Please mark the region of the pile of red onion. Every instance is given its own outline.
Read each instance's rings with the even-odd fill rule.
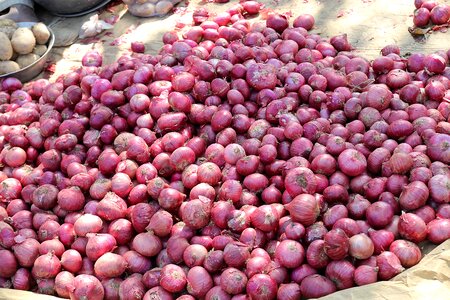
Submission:
[[[416,27],[425,27],[431,25],[445,26],[446,24],[448,25],[450,21],[450,6],[444,3],[440,4],[438,1],[428,0],[415,0],[414,3],[416,10],[414,11],[413,22]]]
[[[296,17],[291,28],[286,15],[270,14],[266,21],[252,23],[243,17],[257,14],[261,6],[253,0],[237,4],[224,13],[211,17],[205,9],[194,12],[194,25],[183,34],[168,32],[163,35],[164,45],[157,55],[144,54],[143,43],[133,43],[134,54],[124,56],[112,65],[102,66],[102,58],[96,51],[85,54],[82,67],[51,82],[43,79],[23,85],[13,77],[1,81],[0,104],[0,286],[75,299],[291,299],[320,297],[339,290],[389,279],[422,260],[419,243],[426,241],[438,244],[450,239],[450,134],[450,50],[403,57],[395,44],[384,47],[379,58],[369,61],[353,52],[345,34],[327,39],[309,32],[315,21],[309,14]]]

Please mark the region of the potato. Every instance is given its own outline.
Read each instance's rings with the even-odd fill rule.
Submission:
[[[169,12],[173,9],[173,4],[169,1],[159,1],[155,6],[155,8],[156,14],[161,15],[167,14]]]
[[[0,33],[0,60],[4,61],[9,60],[10,60],[13,54],[13,49],[10,41],[5,33],[1,32]]]
[[[0,75],[1,75],[13,72],[20,70],[20,67],[16,62],[12,61],[0,61]]]
[[[16,62],[20,67],[21,69],[27,67],[33,63],[40,58],[40,56],[36,54],[32,53],[28,53],[30,54],[21,55],[20,54],[16,60]]]
[[[47,43],[50,37],[50,32],[47,27],[44,23],[40,22],[41,23],[36,23],[36,24],[32,26],[32,31],[36,39],[37,44],[43,45]]]
[[[36,40],[31,29],[22,27],[17,29],[14,33],[12,38],[11,41],[12,46],[15,51],[20,54],[27,54],[32,52],[36,44]]]
[[[14,32],[18,27],[16,23],[12,20],[8,19],[0,19],[0,32],[1,32],[5,33],[8,37],[8,39],[11,39]]]
[[[36,45],[32,53],[36,54],[40,56],[44,55],[47,50],[48,49],[46,45]]]
[[[144,3],[146,4],[134,4],[130,6],[129,5],[129,10],[132,15],[139,17],[147,17],[151,16],[155,14],[155,7],[153,4],[149,3]]]

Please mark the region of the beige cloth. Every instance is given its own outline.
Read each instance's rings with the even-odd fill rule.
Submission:
[[[34,1],[30,0],[0,0],[0,11],[1,11],[5,10],[14,5],[25,5],[33,8],[34,6]]]

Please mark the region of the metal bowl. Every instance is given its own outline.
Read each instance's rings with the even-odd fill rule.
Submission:
[[[40,58],[30,65],[15,72],[8,73],[6,74],[0,75],[0,78],[7,77],[14,77],[18,79],[23,82],[29,81],[41,73],[45,66],[48,55],[52,49],[54,44],[55,38],[54,34],[50,28],[48,28],[50,32],[50,36],[49,40],[47,44],[47,50]],[[16,24],[20,27],[26,27],[31,28],[36,22],[21,22]]]
[[[75,17],[87,14],[100,8],[110,2],[112,0],[35,0],[35,2],[50,12],[56,15],[66,17]]]

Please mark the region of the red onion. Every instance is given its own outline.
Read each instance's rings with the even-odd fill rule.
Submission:
[[[347,255],[349,250],[349,239],[343,230],[339,229],[334,229],[325,234],[324,239],[324,251],[331,259],[336,260],[344,259]]]
[[[183,270],[178,266],[171,264],[162,267],[161,274],[160,285],[166,290],[173,293],[182,291],[185,287],[187,283],[186,275]]]
[[[147,232],[148,233],[141,233],[135,236],[132,242],[131,246],[133,250],[144,256],[150,257],[155,256],[162,250],[162,246],[161,241],[158,237],[151,233]]]
[[[119,297],[122,299],[128,298],[131,299],[142,299],[145,293],[145,287],[143,283],[142,282],[142,275],[140,274],[133,274],[127,278],[120,284],[119,291]]]
[[[349,254],[353,257],[360,260],[369,258],[373,254],[374,250],[374,245],[372,241],[366,234],[362,233],[350,237],[349,242]]]
[[[20,242],[19,242],[12,247],[12,249],[21,267],[31,267],[33,266],[36,259],[38,258],[39,254],[39,243],[36,239],[30,238],[26,238],[26,239]],[[8,277],[10,276],[5,276]]]
[[[3,277],[7,277],[5,278],[11,277],[16,273],[18,266],[16,259],[13,253],[7,250],[0,250],[0,257],[2,258],[2,262],[4,262],[4,266],[0,272],[0,276]]]
[[[70,298],[70,290],[73,285],[74,277],[75,276],[71,273],[66,271],[61,271],[55,278],[55,290],[59,296],[66,298]]]
[[[250,216],[251,222],[255,228],[259,229],[266,232],[269,232],[274,230],[278,224],[279,216],[278,212],[275,210],[273,206],[269,205],[262,205],[255,210]]]
[[[105,253],[95,262],[94,266],[95,274],[100,277],[105,278],[119,277],[125,270],[127,266],[127,263],[123,257],[119,255],[112,253]]]
[[[172,294],[168,292],[161,287],[157,286],[159,287],[155,287],[147,291],[144,295],[143,299],[146,300],[157,299],[161,299],[168,300],[173,299]]]
[[[369,224],[370,225],[375,228],[382,228],[386,226],[390,223],[392,219],[394,214],[392,206],[384,202],[379,201],[372,204],[367,208],[366,213],[366,217]]]
[[[307,194],[302,194],[297,196],[289,203],[285,206],[292,216],[293,220],[300,222],[303,226],[308,226],[314,223],[319,215],[320,209],[316,199],[312,196]]]
[[[61,257],[61,266],[66,270],[73,273],[76,273],[81,269],[82,265],[82,258],[79,252],[75,250],[71,249],[69,249],[64,252]]]
[[[131,250],[127,251],[123,254],[122,255],[125,260],[127,264],[127,269],[132,272],[135,273],[139,273],[143,274],[151,268],[151,263],[150,259],[147,258],[135,251]]]
[[[450,237],[450,232],[449,228],[450,220],[448,219],[437,219],[432,221],[427,224],[427,228],[428,240],[436,244],[442,243]]]
[[[360,286],[369,284],[374,283],[377,281],[378,271],[379,268],[366,265],[362,265],[358,267],[357,267],[354,272],[354,280],[356,285]]]
[[[396,240],[389,246],[389,251],[395,254],[399,259],[403,267],[408,268],[413,266],[420,262],[422,256],[420,248],[415,244],[409,241],[403,240]]]
[[[379,254],[384,251],[388,249],[391,244],[394,240],[394,235],[392,232],[385,230],[382,229],[377,231],[373,230],[369,230],[368,234],[372,241],[374,245],[374,254]]]
[[[61,268],[61,264],[59,260],[54,254],[50,253],[46,254],[38,257],[34,263],[32,270],[32,273],[35,278],[49,279],[53,278],[60,272]]]
[[[275,251],[275,257],[282,266],[289,268],[295,268],[300,266],[304,260],[305,252],[302,245],[298,242],[291,240],[283,240],[277,247]]]
[[[399,259],[398,258],[394,253],[388,251],[384,251],[379,255],[377,257],[377,265],[379,269],[378,277],[383,280],[388,280],[400,273],[404,270]]]
[[[100,281],[95,277],[91,275],[86,275],[82,274],[75,277],[73,283],[74,289],[70,293],[70,298],[75,299],[92,299],[99,300],[103,299],[104,295],[104,290],[102,285]]]
[[[204,246],[195,244],[193,245],[189,245],[185,250],[183,254],[183,260],[187,266],[191,268],[195,266],[199,266],[204,264],[203,263],[206,257],[208,252],[206,248]]]
[[[79,236],[86,236],[86,234],[91,233],[95,233],[100,231],[102,227],[103,223],[100,217],[90,214],[85,214],[75,221],[74,225],[74,229],[75,233]]]
[[[401,215],[399,220],[398,227],[398,231],[400,235],[406,239],[411,241],[415,243],[419,243],[425,239],[427,234],[426,229],[426,223],[418,216],[412,213],[408,213]]]
[[[300,285],[301,294],[307,298],[319,298],[330,294],[336,291],[336,286],[331,280],[324,276],[316,274],[305,277]]]
[[[402,208],[409,210],[416,209],[424,205],[429,195],[429,191],[426,185],[422,182],[418,181],[414,181],[405,187],[399,198],[399,202]]]
[[[224,270],[220,276],[220,286],[222,290],[232,295],[236,295],[241,293],[244,292],[248,280],[245,274],[238,270],[239,269],[232,268],[228,268]]]
[[[105,299],[119,299],[119,290],[120,286],[123,281],[122,279],[118,278],[111,278],[109,279],[104,279],[101,281],[104,291],[105,297],[104,295]]]
[[[431,177],[429,181],[428,182],[428,187],[430,194],[431,198],[435,201],[439,203],[446,203],[449,201],[450,197],[450,189],[448,188],[450,184],[450,180],[448,176],[442,175],[436,175],[432,177]]]
[[[361,174],[367,166],[367,162],[365,157],[359,152],[357,150],[347,149],[340,154],[338,158],[338,165],[342,172],[349,176],[357,176]]]
[[[277,285],[275,281],[268,275],[264,274],[256,274],[248,280],[246,287],[246,291],[249,296],[253,298],[264,299],[275,299],[277,294]]]
[[[329,258],[325,252],[324,247],[324,241],[319,239],[312,242],[308,247],[306,251],[306,259],[309,265],[315,269],[319,269],[323,268],[327,265],[328,265],[330,259]]]
[[[339,261],[331,261],[327,266],[325,272],[326,276],[330,279],[335,283],[338,290],[349,288],[354,285],[353,278],[355,269],[353,265],[349,262],[345,260]]]
[[[241,243],[237,242],[227,244],[224,249],[223,257],[225,262],[228,266],[238,268],[243,266],[250,255],[249,248],[245,245]]]
[[[12,282],[14,289],[23,290],[27,291],[28,289],[29,291],[33,283],[33,279],[32,278],[31,273],[28,269],[24,268],[21,268],[17,270],[12,278]]]
[[[289,170],[285,179],[285,185],[286,189],[291,195],[296,196],[302,193],[312,194],[316,188],[316,182],[315,177],[311,170],[303,167],[300,167]]]
[[[88,234],[88,240],[86,246],[86,254],[88,258],[92,261],[96,261],[99,257],[108,252],[114,249],[116,245],[116,241],[112,235],[108,234]]]

